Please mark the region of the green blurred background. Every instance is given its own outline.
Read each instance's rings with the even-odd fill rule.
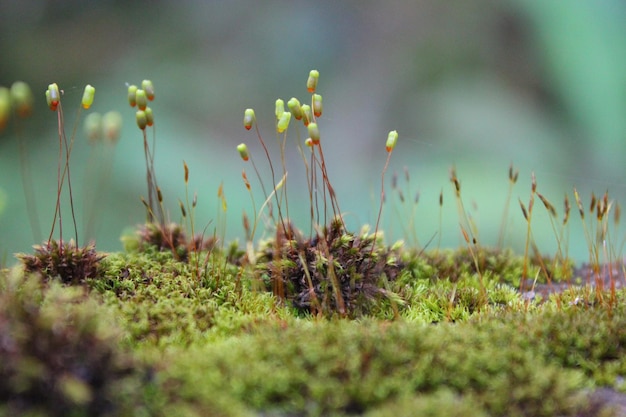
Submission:
[[[126,84],[152,79],[158,96],[152,105],[157,125],[155,167],[173,221],[180,220],[178,198],[184,199],[183,160],[190,166],[189,192],[198,192],[197,226],[225,224],[227,239],[243,239],[242,210],[251,213],[251,202],[240,176],[245,167],[261,204],[262,198],[252,168],[241,161],[234,146],[247,141],[269,187],[271,176],[255,135],[242,129],[243,110],[254,107],[265,140],[272,146],[275,166],[280,165],[273,126],[275,98],[308,100],[304,82],[311,68],[321,71],[318,92],[324,96],[324,114],[319,123],[331,179],[351,228],[376,221],[381,172],[386,156],[383,146],[389,130],[396,129],[401,135],[387,175],[387,198],[382,225],[390,239],[413,238],[401,229],[414,226],[421,245],[438,232],[439,192],[444,191],[442,245],[455,247],[462,243],[453,191],[447,170],[455,164],[467,210],[477,225],[482,244],[496,244],[508,188],[507,171],[511,162],[520,172],[507,222],[506,245],[523,250],[525,225],[517,199],[528,202],[531,172],[536,172],[539,190],[562,212],[563,197],[576,186],[587,203],[592,191],[621,200],[626,189],[624,174],[626,122],[626,4],[621,0],[580,1],[576,0],[336,1],[69,1],[0,1],[0,86],[20,79],[32,85],[37,101],[34,115],[20,124],[12,123],[0,135],[0,251],[7,264],[14,254],[47,237],[54,214],[58,144],[55,115],[45,106],[44,91],[54,81],[64,90],[63,102],[69,134],[85,83],[97,87],[94,111],[119,110],[125,118],[122,137],[112,155],[91,147],[79,129],[72,159],[72,178],[81,240],[88,232],[101,250],[121,250],[120,234],[146,219],[139,197],[147,194],[141,136],[126,100]],[[302,164],[290,135],[288,155],[290,214],[301,228],[308,230],[308,206]],[[41,231],[33,231],[28,219],[20,172],[18,129],[27,149]],[[538,205],[532,229],[542,251],[553,254],[557,246],[544,209]],[[578,214],[572,211],[570,254],[584,261],[588,252]],[[388,184],[395,170],[408,201],[402,204]],[[216,193],[222,180],[228,208],[222,213]],[[68,208],[64,207],[64,237],[72,234]],[[619,229],[613,235],[619,250],[623,234]],[[106,158],[111,158],[112,172],[106,173]],[[420,195],[418,206],[410,203],[418,191]],[[410,174],[410,184],[405,183],[404,166]]]

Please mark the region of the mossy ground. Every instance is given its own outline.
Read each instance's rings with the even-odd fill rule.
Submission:
[[[245,250],[235,244],[223,248],[223,219],[218,215],[212,237],[194,233],[196,197],[190,200],[188,190],[189,168],[184,162],[185,202],[179,200],[182,224],[171,223],[154,170],[154,150],[146,130],[154,120],[147,102],[155,96],[152,82],[144,79],[141,89],[131,84],[128,97],[143,139],[148,195],[144,200],[148,224],[123,240],[126,253],[101,254],[94,245],[79,247],[68,163],[77,127],[68,142],[57,83],[48,85],[48,107],[58,112],[59,152],[56,212],[48,241],[35,248],[35,253],[17,255],[23,265],[0,272],[0,416],[399,416],[562,416],[617,415],[625,405],[626,345],[625,289],[617,284],[626,269],[600,268],[600,242],[613,246],[608,228],[610,212],[617,228],[620,209],[606,194],[589,205],[590,222],[585,222],[585,210],[577,191],[573,190],[590,250],[591,276],[569,264],[566,241],[570,204],[566,195],[562,224],[553,205],[539,193],[533,173],[529,205],[519,202],[527,225],[525,257],[479,246],[473,223],[465,210],[455,167],[450,170],[465,248],[454,251],[416,251],[397,244],[387,247],[379,227],[385,196],[384,178],[399,135],[391,130],[385,145],[387,157],[381,176],[381,201],[373,234],[367,225],[358,233],[348,232],[327,170],[317,122],[322,113],[322,97],[315,92],[319,73],[314,69],[306,82],[312,105],[301,105],[297,99],[275,101],[276,133],[285,135],[280,144],[281,165],[273,163],[251,108],[244,112],[244,127],[256,133],[270,167],[272,188],[266,187],[244,142],[237,147],[243,161],[252,164],[266,199],[258,212],[245,169],[241,175],[250,194],[254,215],[252,224],[244,212]],[[294,228],[288,216],[285,153],[290,116],[303,124],[309,137],[302,143],[299,132],[296,143],[302,157],[310,207],[309,236]],[[530,230],[535,195],[549,213],[559,248],[555,259],[541,258]],[[66,179],[74,228],[74,240],[62,241],[61,203]],[[253,244],[259,223],[265,223],[272,237]],[[391,189],[404,205],[405,200],[394,173]],[[93,87],[87,86],[82,105],[87,110],[93,99]],[[221,184],[217,193],[225,216],[227,206]],[[518,178],[512,164],[509,170],[510,191]],[[413,218],[418,197],[407,212]],[[58,241],[52,240],[58,220]],[[576,288],[571,283],[595,283]],[[443,197],[440,193],[440,230]],[[404,178],[409,192],[408,168]]]
[[[527,300],[517,291],[523,260],[508,252],[480,251],[480,276],[475,270],[475,263],[465,250],[422,253],[400,252],[403,269],[385,285],[386,297],[355,318],[313,315],[296,308],[288,299],[278,300],[248,267],[231,263],[216,249],[205,263],[205,254],[200,254],[204,273],[199,275],[193,252],[188,262],[178,261],[172,253],[149,248],[142,252],[108,254],[99,264],[98,275],[73,286],[21,272],[18,268],[1,272],[0,285],[0,415],[71,416],[115,415],[196,416],[285,416],[362,415],[511,416],[598,415],[603,406],[593,402],[593,393],[602,386],[617,392],[626,391],[622,378],[626,375],[626,292],[619,290],[613,295],[588,288],[574,288],[551,296],[549,300]],[[607,407],[602,415],[615,415]]]

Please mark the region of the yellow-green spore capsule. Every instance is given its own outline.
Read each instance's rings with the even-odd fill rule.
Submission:
[[[255,120],[255,113],[253,109],[249,108],[245,110],[244,115],[244,121],[243,119],[244,126],[246,130],[250,130]]]
[[[60,95],[57,83],[53,83],[48,86],[48,88],[46,92],[46,97],[48,105],[51,110],[56,111],[60,100]]]
[[[93,103],[95,95],[95,88],[89,84],[85,86],[85,87],[81,103],[83,108],[85,109],[89,109]]]
[[[6,126],[10,117],[11,105],[11,97],[9,89],[5,87],[0,87],[0,131],[2,131]]]
[[[245,143],[242,143],[237,146],[237,150],[239,153],[243,161],[248,161],[249,159],[249,154],[247,146]]]
[[[148,102],[146,91],[142,89],[137,89],[135,98],[137,107],[140,110],[145,110],[147,106],[147,102]]]
[[[291,113],[292,113],[296,120],[301,120],[303,116],[302,107],[301,109],[301,104],[297,98],[293,97],[288,101],[287,105]]]
[[[312,114],[311,107],[307,104],[301,105],[301,109],[303,114],[302,122],[303,121],[304,126],[308,126],[311,121],[312,121]]]
[[[277,132],[279,133],[283,133],[287,128],[289,124],[292,114],[289,112],[283,112],[283,113],[277,123]]]
[[[319,76],[319,72],[316,70],[311,70],[306,84],[308,92],[313,93],[315,92],[317,87]]]
[[[143,80],[141,85],[143,90],[146,92],[146,95],[149,101],[153,101],[155,96],[154,88],[153,84],[151,80]]]
[[[145,129],[147,125],[147,117],[145,111],[139,109],[136,113],[136,122],[138,126],[141,130],[145,130]]]
[[[321,116],[323,111],[322,96],[318,94],[314,94],[312,99],[313,113],[316,117],[320,117]]]
[[[129,85],[128,88],[128,101],[131,107],[135,107],[136,105],[136,96],[138,88],[136,85]]]
[[[275,111],[276,119],[279,120],[284,112],[285,112],[284,107],[284,101],[281,99],[277,99],[275,103]]]
[[[315,145],[319,144],[320,138],[320,134],[319,129],[317,125],[317,123],[309,123],[307,127],[309,135],[312,141]]]
[[[114,144],[118,141],[121,133],[122,123],[122,118],[121,114],[117,111],[109,111],[103,115],[102,120],[102,128],[105,139]]]
[[[396,130],[394,130],[389,132],[388,137],[386,143],[386,152],[390,152],[395,148],[398,137],[398,134]]]
[[[154,118],[152,109],[150,107],[146,107],[146,108],[144,111],[146,115],[147,125],[148,126],[153,126],[154,122]]]
[[[17,81],[12,84],[10,91],[12,105],[18,117],[26,117],[31,115],[34,101],[32,91],[27,83],[21,81]]]
[[[95,143],[102,139],[102,117],[100,113],[94,112],[87,115],[84,120],[84,131],[88,138],[91,143]]]

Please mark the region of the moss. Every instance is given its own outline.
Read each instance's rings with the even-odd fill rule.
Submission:
[[[441,259],[457,259],[453,252],[427,255],[407,252],[394,253],[401,268],[393,280],[377,284],[388,293],[354,319],[323,319],[304,314],[257,285],[257,278],[244,266],[232,265],[221,253],[194,253],[183,263],[170,251],[160,251],[153,247],[140,252],[109,255],[99,263],[97,275],[77,287],[64,287],[54,279],[46,283],[35,277],[25,279],[15,270],[12,278],[5,276],[0,287],[4,334],[28,335],[19,343],[39,343],[59,336],[65,345],[70,337],[67,358],[54,374],[54,390],[41,398],[62,398],[30,407],[30,411],[53,416],[59,410],[85,410],[91,398],[106,402],[102,412],[139,410],[150,415],[286,416],[419,414],[424,415],[591,415],[589,394],[598,386],[623,391],[622,381],[626,372],[624,292],[618,291],[613,296],[588,289],[573,289],[552,296],[541,303],[525,300],[509,282],[519,271],[518,258],[493,264],[479,274],[459,264],[453,279],[442,276]],[[32,381],[46,380],[44,353],[26,351],[14,372],[28,385],[12,384],[10,389],[38,386]],[[98,362],[107,363],[106,384],[96,389],[72,373],[76,363]],[[0,413],[25,412],[24,400],[3,402]],[[198,274],[196,259],[207,260],[205,272]],[[90,352],[85,360],[72,349]],[[35,322],[38,333],[24,331]],[[59,351],[45,350],[52,357]],[[114,326],[103,325],[113,318]]]
[[[447,389],[443,388],[431,393],[421,394],[403,397],[389,402],[366,413],[365,416],[370,417],[393,417],[411,415],[429,417],[464,417],[468,416],[485,417],[489,415],[482,409],[476,399],[471,394],[460,394]]]
[[[334,219],[327,228],[306,239],[290,224],[286,225],[287,230],[279,226],[274,238],[263,243],[258,258],[257,271],[266,277],[267,289],[272,291],[278,298],[287,300],[294,307],[302,313],[331,317],[335,315],[354,318],[370,314],[375,310],[384,315],[390,312],[392,307],[388,301],[394,299],[387,284],[395,279],[403,266],[400,256],[399,248],[386,248],[378,235],[368,234],[368,228],[364,228],[359,234],[353,234],[346,231],[342,220]],[[387,312],[381,311],[383,306],[387,306]]]
[[[149,251],[135,254],[112,254],[102,263],[103,273],[102,278],[89,281],[90,286],[101,293],[108,304],[117,308],[126,328],[131,343],[166,346],[172,344],[185,346],[201,339],[206,340],[213,333],[222,335],[234,332],[259,316],[278,317],[281,309],[270,294],[253,292],[249,281],[242,283],[238,280],[239,269],[232,265],[226,265],[219,259],[208,265],[208,270],[216,270],[215,274],[206,274],[199,279],[193,271],[193,262],[185,263],[177,261],[171,252]]]
[[[86,245],[85,247],[79,248],[73,240],[67,242],[51,240],[41,245],[34,245],[35,255],[23,254],[18,254],[17,256],[24,266],[25,271],[29,273],[37,273],[45,279],[49,279],[60,278],[62,282],[74,284],[81,283],[87,279],[95,277],[97,274],[98,263],[104,258],[103,254],[97,252],[93,244]]]
[[[195,403],[210,400],[209,395],[225,396],[254,410],[289,415],[354,415],[377,409],[381,413],[398,399],[413,399],[446,391],[467,399],[468,403],[490,415],[572,415],[581,406],[583,398],[580,389],[586,385],[580,371],[557,367],[535,349],[522,349],[524,343],[512,328],[500,324],[479,326],[419,326],[409,323],[385,323],[366,321],[357,324],[343,321],[301,323],[297,326],[264,326],[251,334],[191,349],[183,356],[169,357],[173,364],[168,371],[168,379],[177,380]],[[201,386],[192,382],[200,379],[204,382]]]
[[[124,236],[122,240],[127,251],[135,251],[144,252],[153,249],[164,252],[167,251],[171,252],[177,260],[184,262],[188,261],[191,254],[203,251],[212,250],[215,245],[215,238],[204,239],[201,235],[190,237],[187,236],[184,225],[173,223],[156,223],[150,222],[141,226],[132,234]]]
[[[132,356],[119,347],[121,332],[115,325],[114,315],[79,287],[64,287],[55,282],[44,286],[38,277],[24,277],[18,274],[0,274],[0,392],[0,415],[81,416],[129,415],[142,408],[140,400],[142,389],[140,366],[132,360]]]
[[[612,316],[603,304],[570,304],[571,294],[540,305],[526,303],[513,288],[501,283],[499,275],[485,273],[488,301],[480,310],[475,308],[479,283],[476,274],[455,281],[410,278],[407,274],[398,279],[396,290],[403,300],[402,315],[406,321],[393,323],[374,318],[355,321],[297,319],[268,293],[252,291],[251,280],[237,288],[237,268],[222,276],[220,283],[196,281],[183,264],[174,262],[170,254],[154,261],[143,255],[111,255],[104,263],[109,272],[104,277],[127,284],[112,284],[103,292],[125,317],[131,339],[144,341],[139,346],[169,346],[155,361],[169,364],[158,371],[159,389],[170,413],[184,410],[193,416],[209,411],[215,415],[244,415],[248,413],[270,415],[351,415],[369,412],[386,414],[402,407],[415,407],[431,414],[441,402],[454,398],[460,410],[473,408],[488,415],[572,415],[585,409],[588,400],[583,390],[596,384],[616,387],[624,368],[620,358],[623,341],[619,338],[622,312],[614,309]],[[134,325],[157,333],[167,326],[165,339],[142,339]],[[135,313],[141,311],[156,314],[154,322],[141,325]],[[142,274],[121,273],[128,265],[141,264]],[[443,414],[455,415],[456,407],[443,407]],[[445,320],[459,324],[417,325]],[[421,316],[410,316],[414,311],[422,311]],[[144,296],[147,303],[135,305]]]
[[[626,312],[623,304],[612,311],[600,305],[594,307],[567,304],[563,309],[559,311],[546,307],[531,315],[524,315],[513,313],[506,317],[506,321],[516,323],[529,339],[534,338],[542,341],[541,352],[563,367],[580,369],[599,386],[609,386],[626,392],[626,388],[621,381],[626,374]],[[623,301],[623,292],[620,297]]]

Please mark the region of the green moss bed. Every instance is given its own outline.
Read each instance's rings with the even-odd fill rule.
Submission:
[[[359,280],[372,279],[353,271],[351,288],[361,290],[366,296],[344,293],[348,310],[305,307],[287,273],[295,267],[283,258],[284,296],[274,295],[269,257],[261,255],[254,267],[241,264],[242,255],[235,246],[226,249],[190,254],[183,263],[175,252],[149,247],[125,253],[92,254],[97,266],[92,276],[63,282],[63,275],[51,276],[45,273],[25,273],[22,265],[0,273],[0,416],[305,416],[606,416],[623,415],[626,367],[626,294],[624,290],[560,284],[560,289],[542,297],[539,292],[518,290],[524,261],[510,252],[481,250],[472,256],[465,250],[416,253],[396,247],[383,255],[393,270],[381,269],[382,281],[366,290]],[[540,276],[538,267],[530,265],[530,276]],[[323,306],[325,292],[319,292],[319,306]]]

